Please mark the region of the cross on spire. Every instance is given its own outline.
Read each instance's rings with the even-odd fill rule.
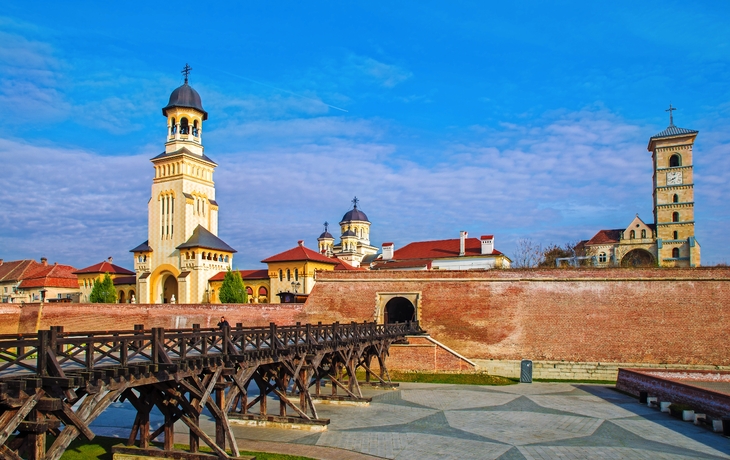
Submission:
[[[329,224],[326,220],[324,223],[324,229],[326,233],[328,230],[328,226]]]
[[[188,64],[187,62],[186,64],[182,71],[180,72],[184,75],[185,79],[185,84],[189,83],[188,82],[188,77],[192,69]]]
[[[360,200],[355,196],[351,202],[354,204],[354,208],[357,208],[357,204],[358,204]]]
[[[669,112],[670,116],[670,126],[674,126],[673,121],[673,116],[672,112],[678,109],[673,107],[672,108],[671,102],[668,110],[667,108],[665,111]]]

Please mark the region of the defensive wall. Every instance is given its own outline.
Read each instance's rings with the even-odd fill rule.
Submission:
[[[232,325],[239,322],[249,326],[314,322],[383,321],[385,306],[393,297],[403,297],[414,304],[417,318],[437,343],[414,338],[412,345],[391,348],[392,367],[460,371],[480,368],[499,375],[518,376],[520,359],[534,360],[533,377],[543,378],[615,380],[618,367],[649,368],[730,369],[730,349],[727,344],[730,327],[730,268],[656,269],[546,269],[542,270],[317,272],[317,282],[306,304],[191,305],[0,304],[0,333],[27,333],[61,324],[69,331],[131,329],[135,323],[148,327],[185,328],[195,323],[212,328],[224,314]]]

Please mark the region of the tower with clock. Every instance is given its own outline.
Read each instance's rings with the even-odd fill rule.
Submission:
[[[676,109],[670,105],[668,111],[670,115],[670,124],[665,130],[651,137],[647,148],[652,153],[653,165],[653,197],[657,262],[661,266],[700,266],[700,248],[695,238],[693,162],[693,147],[698,131],[674,126],[672,112]]]

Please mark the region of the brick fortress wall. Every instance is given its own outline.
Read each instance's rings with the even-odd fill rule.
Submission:
[[[616,366],[610,363],[663,364],[696,367],[730,365],[730,354],[723,342],[730,329],[730,268],[671,269],[618,269],[599,269],[492,270],[485,272],[454,271],[332,272],[319,273],[306,307],[308,315],[330,321],[346,318],[358,321],[374,319],[376,300],[385,293],[419,293],[418,318],[433,338],[484,367],[505,370],[511,366],[516,372],[519,359],[537,360],[535,370],[544,368],[544,377],[585,378],[595,371],[595,378],[615,378]]]

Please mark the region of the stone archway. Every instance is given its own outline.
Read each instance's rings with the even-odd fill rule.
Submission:
[[[126,301],[125,296],[125,292],[122,290],[120,290],[118,294],[118,303],[125,303]]]
[[[161,302],[166,304],[171,302],[174,295],[176,303],[179,299],[178,290],[178,286],[177,277],[171,273],[163,273],[161,277],[161,287],[160,292]]]
[[[656,261],[654,256],[648,251],[644,249],[633,249],[624,255],[621,261],[621,267],[652,267],[656,266]]]
[[[394,297],[389,300],[385,306],[384,317],[384,324],[401,323],[415,320],[415,307],[411,301],[403,297]]]

